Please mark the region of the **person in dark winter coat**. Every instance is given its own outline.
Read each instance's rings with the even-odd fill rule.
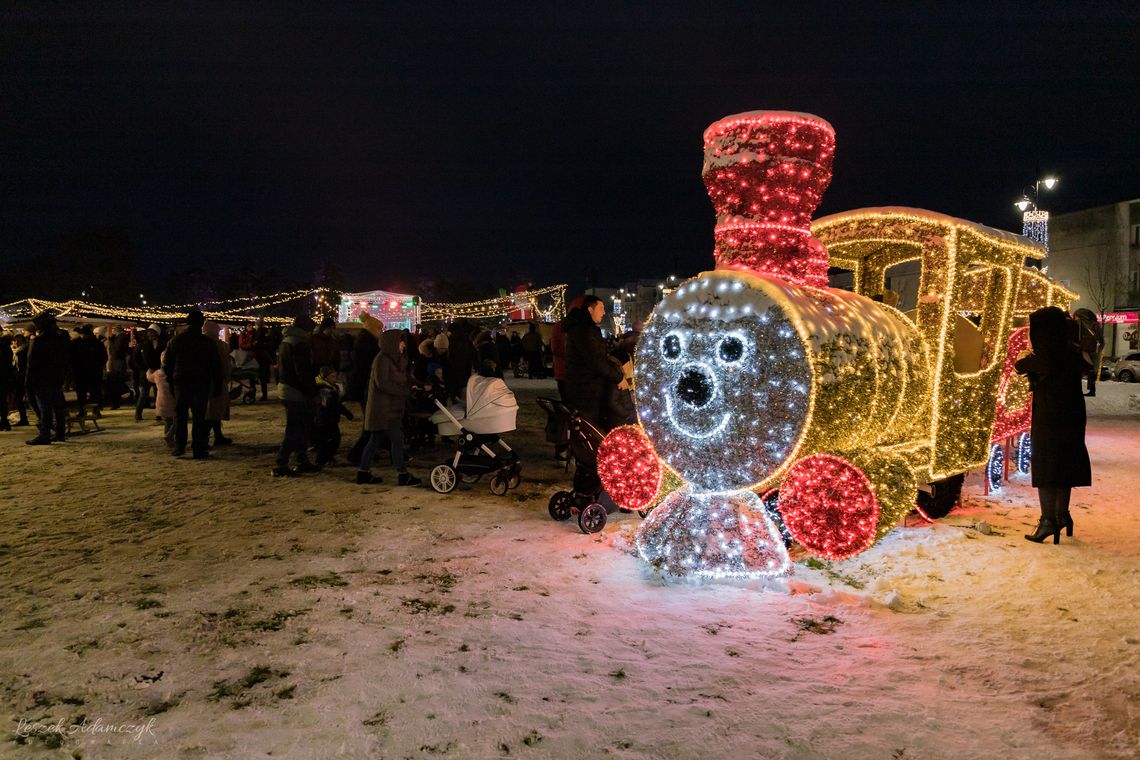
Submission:
[[[1029,348],[1020,355],[1015,363],[1016,371],[1028,377],[1032,393],[1031,454],[1032,485],[1038,489],[1041,508],[1041,515],[1037,530],[1026,538],[1039,543],[1052,533],[1056,544],[1062,527],[1071,536],[1073,525],[1069,510],[1071,488],[1091,486],[1091,467],[1085,443],[1086,411],[1081,389],[1081,379],[1084,361],[1073,341],[1072,324],[1065,312],[1055,307],[1047,307],[1030,314]]]
[[[172,453],[175,457],[183,455],[187,444],[189,420],[192,414],[193,424],[190,439],[193,459],[208,459],[210,425],[207,421],[207,406],[210,398],[222,384],[222,371],[215,339],[203,334],[202,329],[205,319],[201,311],[193,309],[186,316],[187,328],[171,340],[166,350],[163,370],[172,387],[175,399],[175,443]]]
[[[1081,354],[1085,362],[1085,374],[1087,378],[1087,390],[1086,395],[1094,398],[1097,378],[1100,368],[1100,360],[1105,341],[1103,335],[1103,329],[1095,314],[1087,308],[1077,309],[1074,315],[1078,320],[1080,338],[1079,343]]]
[[[72,374],[77,401],[81,409],[85,404],[92,403],[101,407],[103,403],[103,376],[107,361],[106,347],[96,336],[92,325],[87,324],[78,328],[79,337],[68,344]]]
[[[339,346],[335,332],[335,321],[330,315],[322,319],[317,329],[310,338],[310,351],[313,365],[318,368],[328,366],[337,367],[339,363]]]
[[[32,321],[38,332],[29,347],[26,380],[27,392],[36,398],[35,406],[39,409],[38,435],[26,442],[30,445],[45,445],[52,443],[52,433],[54,428],[56,441],[62,442],[66,439],[67,416],[63,390],[69,364],[69,341],[66,335],[58,329],[54,315],[44,312],[35,316]]]
[[[527,362],[528,378],[545,378],[544,343],[536,323],[530,322],[527,333],[521,339],[522,348]]]
[[[572,310],[562,322],[565,335],[565,362],[566,370],[564,402],[601,430],[605,430],[605,412],[608,395],[612,387],[622,390],[628,389],[620,365],[609,359],[605,342],[598,327],[605,314],[604,302],[594,296],[585,296],[582,307]]]
[[[368,388],[373,360],[379,351],[379,338],[383,330],[383,325],[379,320],[367,314],[361,314],[362,329],[355,337],[352,354],[353,371],[348,383],[346,399],[358,402],[363,410],[367,400]]]
[[[146,378],[146,373],[158,370],[161,366],[161,351],[159,347],[159,337],[157,327],[153,325],[143,333],[138,335],[132,356],[132,368],[136,374],[136,396],[135,421],[142,421],[143,411],[147,407],[153,385]]]
[[[462,400],[468,380],[476,368],[476,353],[469,325],[463,322],[457,322],[452,325],[451,337],[448,341],[448,349],[441,359],[444,366],[446,386],[454,399]]]
[[[26,336],[22,334],[16,334],[13,339],[14,370],[13,379],[13,391],[14,403],[19,414],[19,419],[16,425],[17,427],[29,425],[27,414],[28,398],[26,382],[28,355],[28,341]]]
[[[365,430],[369,432],[369,438],[361,457],[357,478],[357,484],[377,483],[383,480],[370,472],[371,463],[383,437],[388,437],[392,461],[398,472],[398,486],[418,486],[421,481],[408,472],[404,455],[403,416],[412,389],[408,371],[407,346],[406,333],[400,330],[386,330],[380,337],[380,350],[373,362],[364,422]]]
[[[339,423],[342,416],[350,420],[354,420],[354,415],[342,402],[340,390],[338,384],[339,374],[337,370],[329,365],[321,368],[317,378],[318,400],[313,429],[313,442],[317,450],[316,455],[316,463],[322,466],[333,462],[341,441],[341,433]]]
[[[379,338],[383,330],[383,325],[379,320],[367,313],[360,313],[362,328],[354,341],[352,362],[353,368],[348,385],[346,398],[357,402],[360,406],[362,418],[365,411],[373,362],[379,351]],[[362,427],[359,437],[351,448],[347,456],[348,462],[358,466],[369,438],[369,432]]]
[[[308,460],[307,448],[310,440],[310,429],[317,393],[316,370],[311,361],[309,335],[315,325],[308,316],[298,316],[284,332],[278,353],[280,379],[278,391],[286,413],[285,429],[283,438],[272,473],[276,477],[288,477],[321,470]],[[298,462],[296,467],[290,468],[290,457],[295,454]]]
[[[12,427],[8,419],[9,410],[8,401],[9,395],[13,389],[15,377],[15,370],[12,349],[12,336],[6,333],[0,333],[0,431],[11,431]]]

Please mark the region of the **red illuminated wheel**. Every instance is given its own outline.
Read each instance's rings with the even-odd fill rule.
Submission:
[[[563,521],[567,520],[571,517],[572,513],[573,498],[571,493],[566,491],[559,491],[552,496],[548,505],[548,511],[551,517],[558,521]]]
[[[598,448],[597,469],[604,488],[616,505],[625,510],[646,510],[654,503],[662,483],[663,469],[651,443],[642,428],[636,425],[624,425],[609,432]]]
[[[582,509],[579,514],[578,521],[580,529],[586,534],[595,533],[601,530],[605,527],[607,520],[607,515],[605,507],[597,503],[591,503]]]
[[[814,554],[831,559],[843,559],[862,552],[874,542],[880,509],[873,486],[861,469],[843,457],[830,454],[816,454],[795,463],[779,489],[779,506],[785,525],[795,540]]]

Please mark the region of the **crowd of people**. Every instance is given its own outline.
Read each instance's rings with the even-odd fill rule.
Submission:
[[[422,429],[437,400],[445,405],[462,400],[472,374],[503,377],[504,371],[541,380],[552,372],[563,400],[603,431],[635,419],[629,383],[635,334],[606,342],[599,327],[606,309],[600,299],[586,295],[574,301],[566,318],[552,327],[547,341],[536,322],[522,330],[457,321],[421,331],[387,330],[377,318],[363,313],[358,329],[339,329],[332,318],[297,317],[287,326],[248,325],[226,330],[193,308],[178,326],[77,325],[66,330],[50,312],[39,313],[23,330],[0,333],[0,358],[11,354],[12,362],[0,361],[0,430],[12,430],[8,412],[19,412],[15,426],[31,426],[33,412],[38,432],[25,443],[38,446],[66,441],[75,421],[101,418],[103,410],[133,406],[135,422],[143,422],[152,406],[166,445],[173,456],[208,460],[211,449],[233,443],[222,431],[233,399],[269,401],[271,384],[284,411],[283,434],[271,475],[291,479],[339,462],[342,420],[359,421],[359,432],[344,458],[357,468],[356,483],[369,484],[383,481],[371,471],[378,452],[387,450],[400,486],[415,486],[422,482],[406,468],[408,442],[421,443],[433,437]],[[555,458],[566,459],[565,445],[557,445]]]

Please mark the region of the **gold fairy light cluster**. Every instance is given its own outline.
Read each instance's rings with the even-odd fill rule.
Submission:
[[[1023,237],[928,211],[892,208],[862,210],[819,219],[812,225],[813,234],[828,247],[831,265],[855,272],[855,292],[868,296],[884,292],[886,270],[899,263],[918,259],[922,265],[917,308],[904,317],[913,324],[926,351],[929,391],[916,401],[919,424],[912,435],[884,447],[906,458],[919,481],[937,480],[985,463],[994,421],[998,385],[1022,277],[1028,282],[1042,282],[1043,275],[1031,273],[1022,264],[1027,259],[1042,259],[1046,252]],[[1045,279],[1049,292],[1061,296],[1059,287]]]

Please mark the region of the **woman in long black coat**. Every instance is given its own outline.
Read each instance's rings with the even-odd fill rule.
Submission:
[[[1081,384],[1083,360],[1075,344],[1074,324],[1060,308],[1046,307],[1030,315],[1029,350],[1021,354],[1015,364],[1015,370],[1028,377],[1033,394],[1032,407],[1032,485],[1039,490],[1041,517],[1035,534],[1025,536],[1030,541],[1041,542],[1052,533],[1056,544],[1062,527],[1070,537],[1074,526],[1069,511],[1071,488],[1091,486],[1091,468],[1085,442],[1086,413]]]

